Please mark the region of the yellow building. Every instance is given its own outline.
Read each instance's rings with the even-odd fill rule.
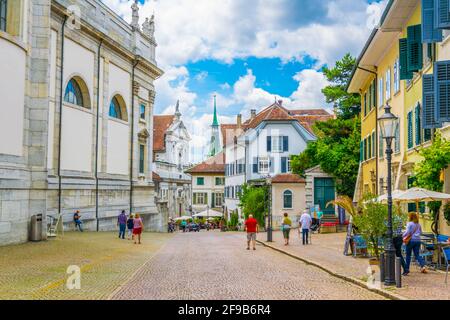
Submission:
[[[441,130],[444,137],[450,138],[450,100],[450,15],[447,8],[440,7],[442,2],[435,0],[390,0],[388,4],[379,25],[372,33],[360,56],[348,87],[350,93],[360,92],[362,101],[362,152],[360,169],[355,194],[355,200],[359,200],[365,192],[372,192],[380,195],[386,192],[387,163],[384,158],[384,143],[378,133],[376,118],[383,113],[382,107],[388,104],[392,107],[392,112],[399,117],[399,130],[393,145],[392,188],[404,190],[412,186],[414,181],[414,166],[423,159],[419,153],[421,149],[430,146],[435,130]],[[370,83],[375,79],[377,84],[376,109],[366,111],[365,98],[370,91]],[[376,141],[376,154],[371,154],[372,158],[367,158],[366,146],[374,141],[366,143],[368,134],[374,131],[378,137]],[[445,192],[450,192],[450,168],[443,173]],[[430,229],[431,222],[427,215],[425,206],[421,205],[420,210],[425,213],[422,219],[425,229]],[[440,231],[450,233],[450,228],[441,216]],[[409,211],[416,211],[415,204],[404,206]],[[439,75],[433,72],[439,67]],[[373,186],[375,179],[377,186]]]

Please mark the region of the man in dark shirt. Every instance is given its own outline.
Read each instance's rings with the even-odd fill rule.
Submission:
[[[79,229],[80,232],[83,232],[81,217],[80,212],[78,209],[74,214],[73,219],[74,219],[75,227]]]
[[[252,243],[253,250],[256,250],[256,235],[258,232],[258,224],[257,220],[253,218],[253,215],[249,215],[249,217],[245,222],[245,229],[247,232],[247,250],[250,250],[250,244]]]

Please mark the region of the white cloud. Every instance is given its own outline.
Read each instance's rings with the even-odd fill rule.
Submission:
[[[321,72],[312,69],[308,69],[300,72],[295,75],[294,79],[299,82],[299,86],[297,90],[291,95],[292,101],[292,106],[299,108],[307,109],[314,108],[332,108],[326,102],[326,100],[321,90],[326,87],[329,83]]]

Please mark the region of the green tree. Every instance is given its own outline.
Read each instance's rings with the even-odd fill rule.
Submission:
[[[437,131],[434,138],[431,146],[427,148],[423,148],[420,153],[424,160],[416,164],[414,169],[415,177],[415,186],[434,191],[441,192],[443,191],[443,182],[441,179],[441,172],[448,167],[450,163],[450,141],[444,139],[439,131]],[[432,213],[434,220],[432,227],[433,232],[438,233],[439,210],[442,204],[441,202],[430,202],[428,205]]]
[[[292,169],[294,173],[304,175],[305,170],[319,164],[323,171],[334,177],[337,181],[336,187],[338,194],[353,197],[359,167],[361,122],[359,118],[347,119],[338,118],[329,120],[325,122],[317,122],[313,127],[313,131],[317,137],[316,141],[309,143],[305,151],[299,155],[292,158]]]
[[[348,53],[340,60],[336,62],[336,64],[333,68],[323,67],[323,73],[327,79],[331,84],[323,89],[322,91],[326,98],[327,103],[333,103],[336,109],[337,116],[343,119],[351,119],[360,114],[361,108],[361,102],[359,94],[349,94],[346,89],[357,60]]]
[[[265,218],[266,213],[268,212],[267,207],[268,192],[268,188],[266,187],[243,185],[242,191],[239,196],[240,200],[240,206],[246,219],[251,213],[257,221],[260,226],[264,226]]]

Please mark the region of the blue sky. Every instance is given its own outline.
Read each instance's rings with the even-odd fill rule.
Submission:
[[[213,96],[216,95],[221,123],[234,123],[237,114],[242,113],[245,120],[251,109],[260,110],[274,101],[276,97],[283,100],[284,105],[289,108],[330,108],[320,91],[328,84],[321,71],[324,66],[331,66],[347,52],[358,55],[375,23],[377,23],[387,0],[251,0],[140,0],[140,22],[155,13],[158,65],[165,71],[165,75],[155,83],[157,94],[155,108],[156,114],[172,114],[178,98],[183,116],[192,136],[191,150],[192,162],[199,162],[203,157],[203,152],[207,147],[209,126],[212,120]],[[102,0],[129,22],[131,15],[131,0]]]

